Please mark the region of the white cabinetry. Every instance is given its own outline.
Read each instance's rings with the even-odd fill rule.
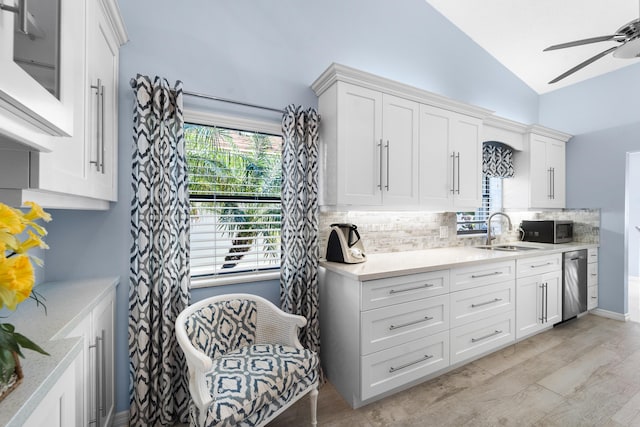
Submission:
[[[415,209],[426,208],[430,209],[478,207],[480,203],[481,141],[482,120],[490,111],[461,103],[406,85],[333,63],[311,86],[319,98],[318,104],[321,117],[320,130],[320,204],[328,206],[398,207]]]
[[[565,193],[566,177],[565,156],[565,148],[566,142],[570,136],[559,132],[536,126],[531,128],[525,138],[525,149],[514,154],[514,161],[515,177],[503,181],[503,203],[505,208],[564,208],[566,200]]]
[[[75,56],[80,59],[74,69],[75,73],[73,99],[73,132],[71,137],[60,138],[51,152],[31,151],[27,148],[5,144],[1,153],[0,181],[4,189],[0,192],[2,200],[13,205],[22,205],[25,200],[35,200],[45,207],[62,208],[84,208],[107,209],[110,201],[117,200],[117,97],[118,75],[118,48],[126,40],[118,10],[110,0],[92,0],[75,4],[76,19],[73,25],[80,25],[82,30],[77,37]]]
[[[589,248],[588,251],[587,278],[588,292],[587,309],[590,310],[594,309],[598,307],[598,248]]]
[[[419,381],[426,376],[449,367],[449,270],[431,272],[360,282],[328,270],[320,269],[321,331],[323,344],[322,359],[328,376],[341,395],[354,407],[359,407],[367,401],[396,389]]]
[[[482,120],[422,104],[420,110],[420,203],[430,208],[451,209],[455,210],[480,207],[481,203],[482,147],[481,139]]]
[[[39,148],[54,148],[54,140],[45,140],[43,135],[69,135],[73,133],[74,108],[73,86],[78,73],[80,47],[78,43],[82,38],[82,16],[80,2],[69,0],[29,2],[21,1],[5,1],[0,12],[0,67],[2,74],[0,81],[0,133],[9,137]],[[26,23],[26,28],[21,28],[24,15]]]
[[[72,362],[23,424],[26,427],[39,427],[43,426],[52,427],[81,427],[87,425],[82,423],[79,413],[79,404],[78,395],[76,387],[78,377],[81,373],[82,358],[79,354],[73,362]]]
[[[110,291],[106,298],[93,309],[86,319],[80,322],[76,328],[66,336],[71,337],[81,337],[83,341],[82,355],[79,360],[82,365],[82,375],[77,378],[77,401],[79,406],[78,411],[82,419],[81,425],[95,425],[99,427],[109,425],[113,422],[114,412],[114,357],[113,336],[115,291]]]
[[[520,339],[538,332],[549,327],[562,320],[562,254],[550,255],[517,260],[517,301],[516,338]]]
[[[338,82],[320,101],[320,110],[323,118],[321,126],[326,147],[325,151],[327,168],[325,176],[328,180],[322,200],[325,204],[378,206],[408,205],[417,203],[418,197],[418,104],[414,102],[348,83]]]
[[[451,270],[451,324],[452,328],[450,332],[451,348],[451,363],[455,364],[494,350],[511,342],[515,339],[515,261],[505,261],[503,262],[487,263],[477,266],[458,268]]]

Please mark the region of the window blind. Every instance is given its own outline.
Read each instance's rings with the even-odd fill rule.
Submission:
[[[474,211],[461,212],[457,212],[457,234],[483,234],[487,231],[486,222],[491,213],[502,210],[502,178],[490,177],[483,175],[482,182],[482,206]],[[501,232],[501,226],[498,221],[494,221],[493,230],[497,232]]]
[[[191,275],[200,277],[278,269],[280,265],[281,183],[281,138],[277,136],[192,124],[186,124],[185,129],[185,139],[187,152],[191,209]]]

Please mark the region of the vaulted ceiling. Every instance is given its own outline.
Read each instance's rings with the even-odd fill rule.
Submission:
[[[544,52],[544,48],[556,44],[599,36],[610,35],[640,15],[640,2],[636,0],[425,0],[432,6],[534,90],[541,94],[610,72],[638,62],[639,58],[621,59],[609,54],[554,84],[548,82],[571,68],[601,52],[620,44],[614,41],[608,41]]]

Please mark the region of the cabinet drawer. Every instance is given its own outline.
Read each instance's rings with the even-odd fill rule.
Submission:
[[[511,280],[506,282],[469,289],[457,292],[450,293],[451,315],[451,327],[457,327],[468,323],[477,321],[495,314],[507,312],[514,310],[515,304],[515,280]]]
[[[590,263],[588,264],[587,265],[587,282],[588,286],[592,286],[597,284],[598,282],[598,264],[596,263]]]
[[[496,315],[473,323],[467,324],[457,328],[451,329],[450,333],[451,347],[451,363],[454,364],[487,352],[514,341],[515,336],[514,331],[514,311]]]
[[[592,286],[588,286],[587,293],[587,309],[590,310],[597,308],[598,304],[598,287],[599,286],[596,285]]]
[[[560,270],[562,269],[562,254],[556,254],[522,259],[517,260],[517,277],[519,278]]]
[[[449,301],[448,294],[434,297],[367,311],[361,314],[361,354],[364,355],[446,330],[449,328]]]
[[[454,291],[462,290],[493,283],[511,280],[515,278],[515,261],[502,261],[504,262],[487,263],[470,267],[452,269],[452,283],[451,290]]]
[[[437,271],[368,281],[362,283],[361,287],[362,297],[362,311],[415,300],[428,297],[444,294],[449,292],[449,270],[441,270]]]
[[[449,333],[446,331],[368,355],[361,358],[361,400],[365,400],[387,391],[418,379],[429,374],[445,368],[449,366]]]
[[[592,248],[588,249],[588,263],[597,263],[598,261],[598,248]]]

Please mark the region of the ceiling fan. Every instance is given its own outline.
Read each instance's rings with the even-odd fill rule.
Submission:
[[[550,46],[543,50],[548,51],[606,41],[614,41],[621,44],[605,50],[577,65],[550,81],[549,84],[555,83],[563,79],[581,69],[612,52],[614,57],[621,58],[633,58],[640,57],[640,19],[635,19],[618,29],[614,34],[610,35],[588,38]]]

